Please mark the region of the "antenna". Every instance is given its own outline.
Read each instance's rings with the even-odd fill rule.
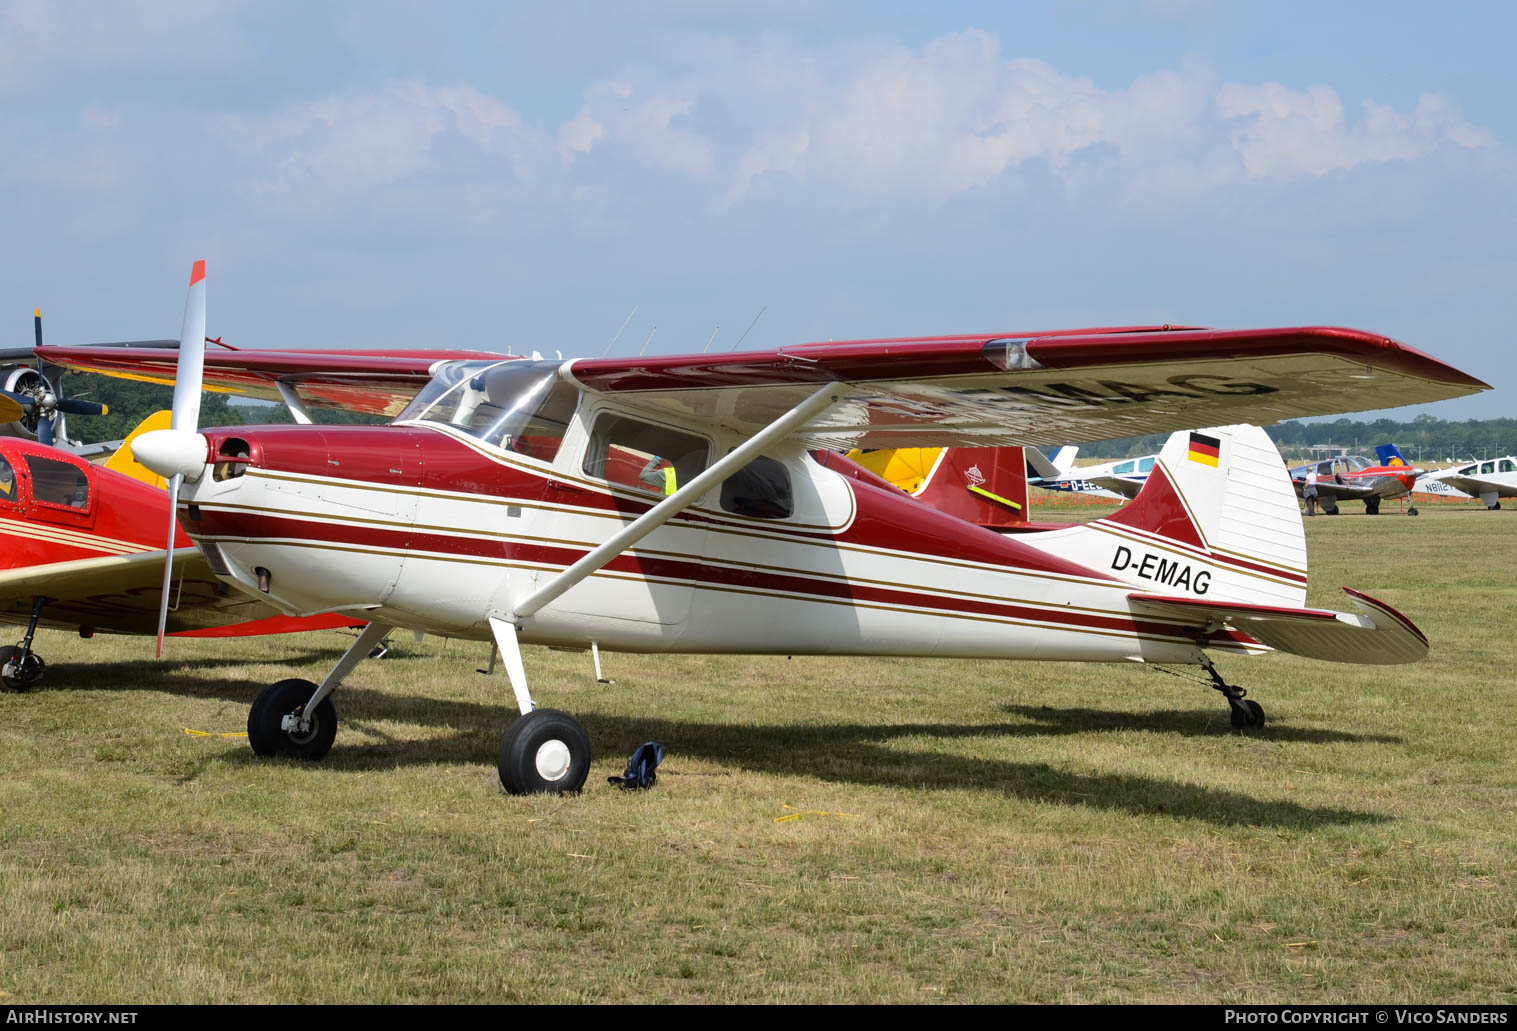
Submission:
[[[624,321],[600,357],[604,359],[618,339],[631,319],[638,309],[639,305],[634,305],[634,307]]]
[[[639,352],[639,356],[643,355],[657,328],[656,325],[650,330],[650,332],[645,340],[643,345]]]
[[[736,351],[739,346],[749,333],[767,308],[767,302],[766,302],[744,333],[733,346],[732,351]]]
[[[714,329],[706,344],[703,348],[703,354],[708,351],[711,344],[714,340],[719,331],[720,328],[718,324]]]

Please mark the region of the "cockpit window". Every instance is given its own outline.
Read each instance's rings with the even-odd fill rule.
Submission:
[[[558,377],[559,362],[516,360],[501,362],[454,362],[445,364],[399,416],[395,422],[430,422],[452,426],[495,446],[546,462],[554,459],[579,401],[578,389]]]
[[[0,503],[14,502],[17,498],[17,494],[15,473],[12,467],[4,457],[0,455]]]
[[[82,470],[69,463],[39,456],[27,455],[26,460],[32,483],[32,495],[35,502],[71,508],[82,512],[88,509],[89,502],[89,488],[87,476]]]

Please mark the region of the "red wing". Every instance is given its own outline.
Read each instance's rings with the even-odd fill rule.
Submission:
[[[482,352],[429,350],[368,352],[347,350],[294,351],[235,351],[208,349],[205,358],[204,389],[281,403],[278,382],[288,384],[308,405],[351,410],[393,418],[431,378],[431,370],[438,362],[456,359],[500,359],[506,356]],[[171,385],[175,382],[178,349],[118,347],[43,347],[35,350],[45,361],[72,369]]]
[[[0,621],[26,624],[35,596],[42,593],[52,599],[43,609],[41,624],[68,629],[89,627],[105,633],[153,634],[157,627],[164,554],[161,550],[67,561],[0,571]],[[175,607],[169,612],[170,633],[226,628],[215,636],[235,636],[360,625],[362,621],[332,616],[293,621],[270,618],[282,615],[272,606],[221,584],[198,549],[184,548],[175,550]],[[267,621],[238,628],[247,621]]]
[[[1238,422],[1272,423],[1289,418],[1375,409],[1461,396],[1489,386],[1412,348],[1360,331],[1330,328],[1224,331],[1162,328],[989,335],[811,344],[769,352],[579,360],[569,366],[575,381],[663,420],[719,425],[743,434],[753,433],[829,381],[849,386],[843,401],[796,434],[807,447],[837,449],[1075,443]]]

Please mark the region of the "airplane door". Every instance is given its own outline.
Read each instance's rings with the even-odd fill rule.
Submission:
[[[537,534],[560,547],[556,563],[568,564],[601,543],[701,472],[710,463],[711,442],[705,437],[602,408],[589,414],[589,439],[573,477],[563,469],[547,485]],[[615,641],[618,628],[635,638],[647,632],[637,627],[660,626],[659,639],[667,643],[677,639],[669,630],[686,625],[690,615],[693,577],[697,575],[707,539],[705,525],[688,511],[653,531],[637,545],[564,594],[549,608],[583,618],[587,634],[601,641]],[[544,583],[551,571],[537,578]]]

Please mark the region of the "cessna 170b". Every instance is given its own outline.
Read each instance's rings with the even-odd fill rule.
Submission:
[[[137,456],[178,488],[179,522],[220,578],[290,614],[346,613],[371,623],[322,681],[280,680],[257,698],[248,718],[255,753],[321,759],[333,745],[338,717],[330,694],[384,634],[399,626],[496,644],[521,713],[504,734],[497,759],[502,784],[513,793],[578,791],[592,758],[587,734],[571,715],[535,705],[522,658],[521,643],[630,651],[929,656],[1198,664],[1228,701],[1235,727],[1261,726],[1263,710],[1217,672],[1209,652],[1248,656],[1271,649],[1354,663],[1412,662],[1426,654],[1426,637],[1391,607],[1350,590],[1351,613],[1305,608],[1306,554],[1301,518],[1280,456],[1261,429],[1230,424],[1197,433],[1187,427],[1314,415],[1444,399],[1486,389],[1486,384],[1387,338],[1339,328],[1227,331],[1133,328],[817,344],[746,353],[555,361],[514,358],[418,362],[354,353],[341,368],[290,352],[204,354],[204,263],[195,265],[179,356],[48,347],[49,360],[82,368],[176,381],[173,428],[140,439]],[[1041,445],[1173,431],[1142,493],[1116,514],[1093,523],[1028,534],[999,535],[817,463],[812,449]],[[196,429],[201,384],[395,412],[392,425]]]

